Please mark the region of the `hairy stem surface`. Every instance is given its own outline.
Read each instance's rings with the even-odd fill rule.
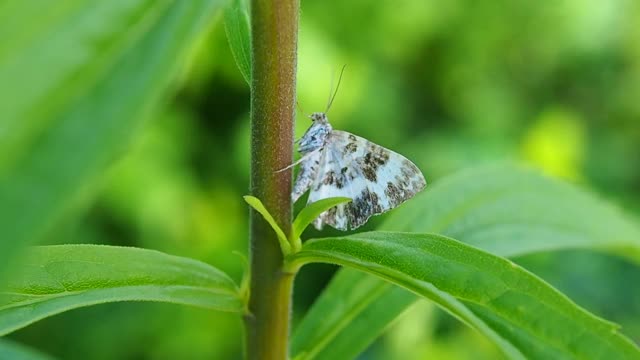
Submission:
[[[295,109],[297,46],[299,0],[251,0],[252,50],[251,119],[251,194],[261,200],[285,233],[289,234],[291,223],[291,170],[275,173],[292,163],[294,113]],[[259,213],[251,209],[251,232],[250,237],[251,275],[249,311],[245,318],[247,335],[246,354],[248,359],[287,359],[292,286],[294,274],[282,272],[283,258],[275,233]]]

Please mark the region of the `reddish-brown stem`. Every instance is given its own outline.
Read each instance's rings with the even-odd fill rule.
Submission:
[[[299,0],[251,0],[252,52],[251,115],[251,194],[261,200],[285,233],[290,233],[291,217],[291,170],[275,173],[292,162],[294,114],[295,110],[297,47]],[[282,272],[283,258],[275,233],[259,213],[251,210],[250,252],[251,256],[251,280],[248,313],[245,317],[246,329],[246,354],[248,359],[282,360],[287,358],[292,287],[294,274]]]

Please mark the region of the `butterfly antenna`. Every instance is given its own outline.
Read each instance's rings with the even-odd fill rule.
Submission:
[[[306,114],[302,108],[299,102],[299,101],[296,100],[296,106],[299,112],[305,114]],[[300,138],[294,141],[296,142],[293,143],[297,144],[303,139],[301,138]]]
[[[330,98],[328,102],[327,107],[325,111],[325,113],[328,113],[329,109],[330,109],[335,98],[337,94],[346,65],[345,63],[342,68],[340,74],[337,85],[335,91],[334,93],[333,91],[333,95],[332,97],[330,92]],[[332,78],[332,83],[333,81],[333,76]]]
[[[306,114],[302,108],[299,102],[299,101],[296,100],[296,106],[299,112],[305,114]]]
[[[329,92],[327,102],[327,106],[325,112],[326,113],[330,106],[331,100],[333,93],[333,89],[335,74],[335,70],[332,66],[331,70],[331,74]]]

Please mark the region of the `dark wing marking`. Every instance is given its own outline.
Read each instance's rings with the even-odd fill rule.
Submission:
[[[421,172],[411,161],[392,151],[349,133],[333,130],[324,150],[324,155],[317,172],[316,180],[312,184],[308,202],[313,202],[330,197],[343,196],[353,198],[352,202],[338,205],[321,214],[313,224],[320,230],[325,223],[339,230],[356,229],[364,224],[371,216],[383,213],[397,206],[412,197],[426,186],[426,182]]]

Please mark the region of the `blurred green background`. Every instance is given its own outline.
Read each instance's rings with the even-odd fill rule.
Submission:
[[[335,128],[352,132],[406,155],[422,169],[429,182],[436,182],[443,176],[475,164],[505,160],[526,163],[598,193],[636,215],[640,213],[640,2],[631,0],[495,1],[454,0],[445,2],[417,0],[379,1],[339,1],[303,0],[301,13],[298,84],[299,106],[307,113],[324,110],[332,77],[343,64],[347,65],[340,90],[328,116]],[[241,197],[248,192],[249,164],[249,90],[231,56],[220,15],[209,25],[180,78],[174,96],[142,132],[128,152],[114,162],[99,184],[98,195],[90,194],[48,238],[49,243],[93,243],[144,247],[205,260],[240,279],[243,261],[231,251],[246,253],[248,211]],[[171,305],[144,303],[120,303],[77,310],[45,320],[9,336],[63,359],[240,359],[243,329],[236,316]],[[593,312],[623,325],[625,334],[640,343],[640,269],[621,260],[580,250],[515,259]],[[497,349],[481,336],[424,301],[410,308],[360,359],[500,359]],[[331,266],[314,265],[303,269],[296,282],[294,318],[298,321],[336,270]],[[310,122],[300,113],[295,134],[300,137]],[[374,228],[381,219],[376,217],[364,230]],[[306,237],[319,234],[311,229]]]

